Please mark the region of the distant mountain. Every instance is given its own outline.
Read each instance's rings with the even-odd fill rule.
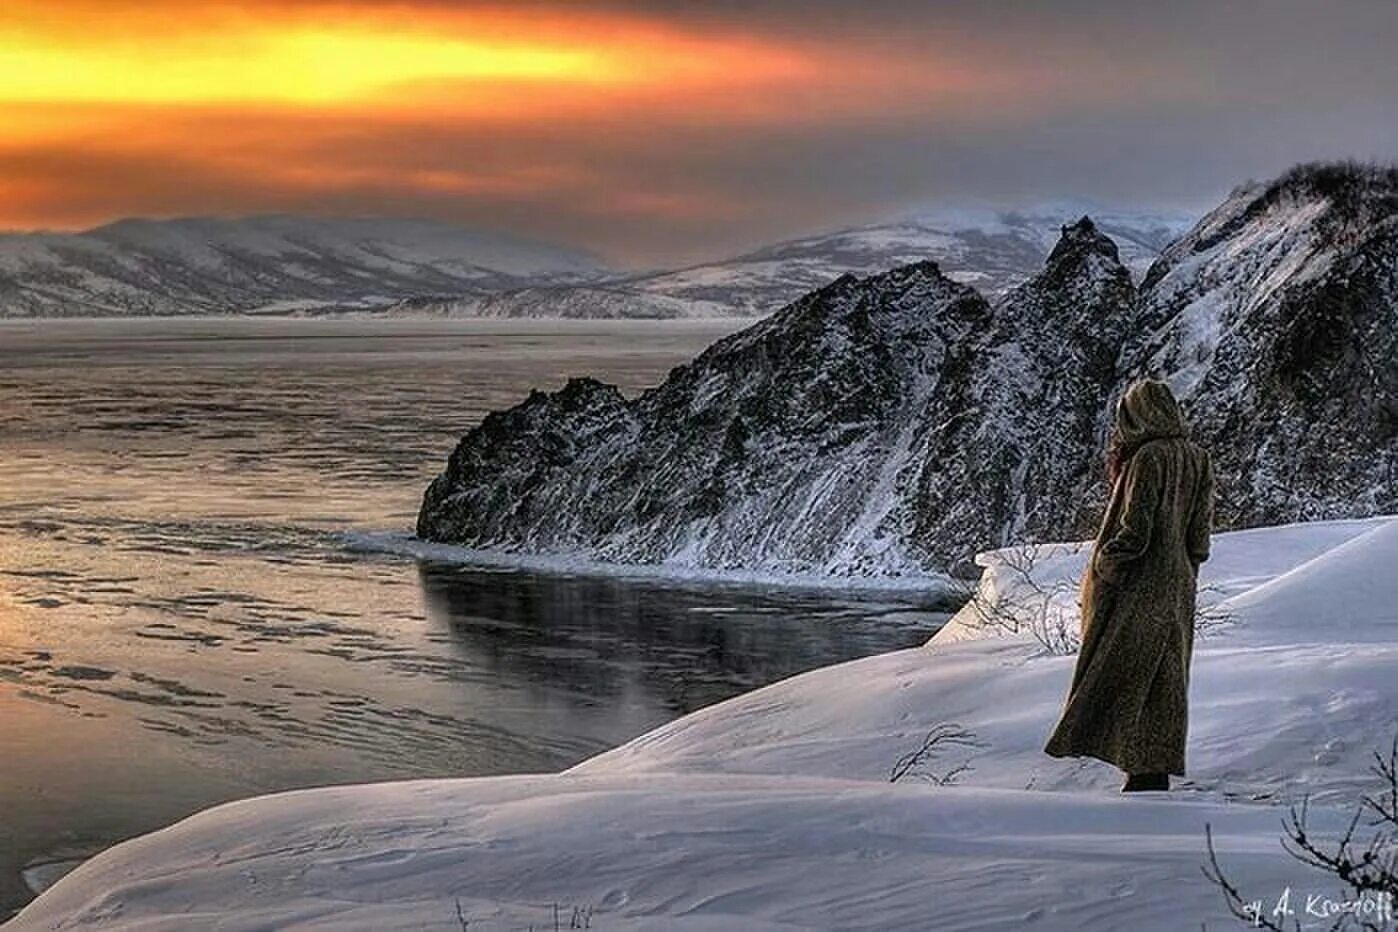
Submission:
[[[892,222],[782,242],[729,260],[675,270],[619,275],[580,251],[428,221],[393,219],[329,219],[267,215],[240,219],[125,220],[82,233],[0,233],[0,316],[93,316],[354,311],[378,314],[527,317],[652,318],[765,315],[846,273],[868,275],[931,258],[954,280],[972,284],[994,298],[1034,274],[1047,256],[1060,226],[1074,218],[1073,205],[1056,204],[1021,212],[970,211],[922,213]],[[1178,215],[1113,212],[1098,222],[1119,242],[1127,266],[1141,273],[1189,223]]]
[[[605,560],[762,571],[894,576],[954,565],[978,550],[1021,541],[1088,536],[1105,497],[1101,455],[1114,399],[1132,378],[1146,373],[1171,381],[1200,440],[1213,451],[1219,481],[1218,525],[1225,528],[1398,512],[1398,171],[1343,164],[1304,166],[1271,183],[1244,186],[1163,253],[1138,290],[1113,241],[1088,219],[1063,227],[1043,269],[993,305],[928,260],[862,279],[848,274],[715,345],[633,400],[601,382],[583,378],[490,416],[465,435],[424,497],[417,532],[424,539],[507,550],[588,556]]]
[[[480,294],[539,283],[586,281],[606,273],[598,260],[579,251],[422,220],[370,219],[323,219],[289,216],[263,216],[240,219],[125,220],[82,233],[0,234],[0,316],[156,315],[302,311],[330,308],[382,309],[423,293]]]
[[[974,286],[989,298],[998,298],[1039,271],[1058,237],[1061,227],[1083,215],[1082,204],[1056,203],[1017,212],[978,210],[923,212],[891,222],[786,241],[724,261],[568,287],[534,287],[455,300],[427,299],[416,303],[418,308],[468,316],[667,317],[704,316],[763,316],[845,274],[872,275],[900,266],[931,259],[950,279]],[[1115,239],[1126,267],[1140,277],[1171,241],[1188,229],[1194,218],[1168,213],[1105,211],[1094,216],[1099,228]]]

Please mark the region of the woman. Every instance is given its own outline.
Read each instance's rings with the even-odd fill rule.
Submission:
[[[1213,475],[1209,453],[1189,439],[1176,401],[1165,382],[1147,379],[1133,383],[1118,403],[1106,461],[1111,498],[1081,584],[1082,642],[1064,712],[1044,751],[1054,757],[1089,756],[1114,764],[1129,775],[1121,791],[1169,790],[1169,774],[1184,775],[1187,726],[1187,691],[1193,639],[1198,566],[1208,558],[1213,504]]]

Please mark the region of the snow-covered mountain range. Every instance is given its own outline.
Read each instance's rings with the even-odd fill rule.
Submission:
[[[490,316],[640,317],[763,316],[846,273],[863,276],[930,259],[952,280],[971,285],[993,299],[1033,276],[1042,266],[1062,227],[1086,213],[1084,205],[1059,201],[1016,211],[977,209],[921,211],[887,223],[859,227],[781,242],[723,261],[572,286],[540,286],[446,301],[428,298],[414,303],[420,308],[451,314]],[[1139,278],[1172,240],[1188,229],[1195,218],[1170,212],[1093,211],[1097,225],[1116,240],[1124,264]]]
[[[126,220],[83,233],[0,234],[0,316],[87,316],[351,311],[413,315],[623,317],[762,316],[845,273],[870,274],[930,257],[951,277],[994,295],[1028,278],[1038,269],[1074,205],[1054,204],[1014,213],[985,210],[923,212],[893,222],[782,242],[729,260],[680,269],[631,274],[612,272],[586,253],[429,221],[266,216],[241,219]],[[1126,264],[1140,274],[1189,223],[1178,214],[1117,212],[1099,215],[1099,223],[1119,241]]]
[[[783,572],[899,576],[954,564],[986,546],[1091,534],[1105,489],[1099,465],[1114,396],[1136,375],[1150,374],[1170,380],[1218,467],[1220,526],[1241,527],[1306,518],[1363,516],[1398,509],[1398,345],[1398,171],[1350,165],[1303,166],[1270,183],[1244,186],[1164,253],[1137,290],[1113,240],[1087,218],[1064,228],[1043,270],[993,304],[929,260],[865,278],[846,275],[713,346],[635,400],[587,378],[488,417],[464,437],[425,496],[417,527],[420,538],[480,548],[581,555],[600,560]]]
[[[480,294],[541,283],[582,282],[608,274],[597,259],[581,252],[497,234],[484,234],[433,221],[384,219],[324,219],[290,216],[263,216],[238,219],[125,220],[82,233],[0,234],[0,316],[99,316],[292,312],[328,308],[375,310],[393,307],[406,298],[425,293]]]

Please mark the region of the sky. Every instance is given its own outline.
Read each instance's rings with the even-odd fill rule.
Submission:
[[[1235,0],[996,2],[992,0],[699,0],[474,3],[413,0],[5,0],[0,19],[0,228],[81,229],[119,218],[290,212],[320,215],[429,217],[584,247],[622,266],[698,261],[804,232],[861,223],[931,205],[974,202],[1012,206],[1071,197],[1113,206],[1204,210],[1240,181],[1271,176],[1300,160],[1345,157],[1391,161],[1398,145],[1398,0]]]

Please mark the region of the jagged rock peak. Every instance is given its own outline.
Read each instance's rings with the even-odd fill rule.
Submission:
[[[929,314],[960,320],[983,320],[989,318],[989,305],[976,289],[947,277],[933,260],[923,260],[862,278],[848,273],[777,311],[754,326],[717,342],[700,356],[701,360],[715,350],[752,340],[789,342],[791,335],[798,334],[824,341],[847,326],[861,326],[865,323],[881,328],[921,327],[917,320]]]
[[[1065,225],[1061,228],[1061,235],[1047,261],[1049,267],[1061,262],[1091,254],[1096,254],[1109,258],[1114,262],[1120,262],[1118,247],[1114,240],[1102,233],[1088,216],[1083,216],[1076,223]]]
[[[897,292],[903,292],[930,287],[959,292],[973,292],[973,289],[948,277],[935,260],[925,259],[896,267],[886,271],[863,277],[848,273],[842,274],[828,285],[815,291],[807,297],[830,296],[851,293],[865,294]]]
[[[885,274],[895,281],[911,279],[917,277],[924,277],[956,284],[953,280],[946,276],[937,262],[930,259],[925,259],[917,262],[897,267]]]
[[[1060,237],[1041,272],[1005,296],[1000,306],[1002,319],[1016,320],[1025,316],[1038,317],[1041,325],[1065,314],[1095,321],[1105,313],[1104,306],[1114,315],[1128,312],[1134,305],[1136,294],[1130,273],[1121,261],[1116,243],[1100,231],[1089,217],[1083,216],[1079,221],[1062,227]]]

